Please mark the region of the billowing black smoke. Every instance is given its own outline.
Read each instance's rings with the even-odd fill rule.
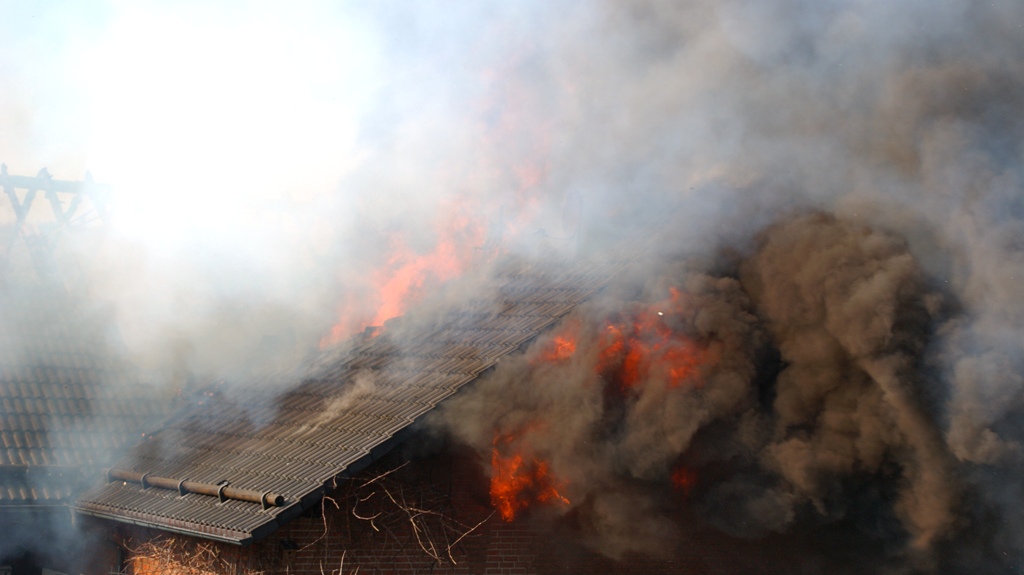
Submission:
[[[447,405],[439,424],[480,451],[485,459],[511,453],[548,465],[549,483],[565,499],[543,502],[530,491],[516,494],[522,507],[574,527],[595,549],[618,558],[634,552],[665,556],[687,539],[681,521],[695,512],[704,523],[734,536],[760,538],[772,533],[786,534],[816,524],[852,530],[888,549],[881,559],[918,569],[956,572],[965,566],[945,556],[950,547],[982,553],[991,546],[1007,554],[988,563],[997,572],[1019,560],[1021,549],[1001,522],[1012,521],[1016,508],[983,497],[989,487],[971,476],[978,468],[961,456],[955,425],[963,411],[957,404],[957,379],[944,376],[951,340],[948,334],[964,321],[964,309],[944,285],[924,272],[901,234],[816,212],[788,216],[756,235],[749,253],[710,265],[688,255],[677,261],[633,268],[629,276],[545,338]],[[983,516],[996,535],[976,542],[974,532]],[[997,467],[1005,474],[1014,468],[1005,463]]]

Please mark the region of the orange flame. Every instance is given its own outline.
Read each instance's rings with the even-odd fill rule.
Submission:
[[[693,488],[697,485],[698,475],[696,471],[687,467],[679,466],[673,473],[671,478],[673,485],[683,493],[684,497],[688,497]]]
[[[577,346],[577,341],[580,324],[577,320],[568,323],[562,332],[554,336],[548,344],[537,360],[541,362],[558,362],[567,360],[575,354]]]
[[[576,347],[576,341],[565,336],[556,336],[553,341],[553,348],[543,357],[547,361],[561,361],[569,358],[575,353]]]
[[[407,247],[402,236],[395,236],[392,241],[394,251],[386,267],[375,274],[379,304],[370,325],[382,325],[385,321],[402,315],[405,311],[410,299],[419,296],[427,283],[441,283],[462,274],[466,266],[468,258],[456,244],[453,237],[442,237],[433,250],[424,254],[419,254]]]
[[[564,483],[557,480],[549,473],[549,463],[537,458],[527,458],[519,452],[504,456],[501,451],[517,438],[516,434],[500,434],[495,437],[492,453],[492,475],[490,487],[491,502],[504,521],[512,522],[520,512],[534,503],[556,503],[569,504],[569,500],[560,494],[559,489],[564,488]]]
[[[610,322],[605,325],[605,331],[602,335],[601,351],[599,356],[598,371],[603,372],[607,370],[610,366],[617,362],[625,349],[625,337],[622,330],[623,328],[616,324]]]
[[[670,299],[653,305],[630,318],[607,322],[601,341],[598,368],[599,373],[611,373],[623,391],[637,387],[652,377],[662,378],[672,388],[680,387],[685,384],[697,388],[703,387],[703,383],[699,376],[701,367],[715,360],[714,350],[672,329],[671,322],[675,316],[681,315],[685,307],[684,294],[672,287]]]
[[[327,336],[321,340],[321,347],[325,347],[372,326],[381,326],[388,320],[401,316],[411,304],[420,299],[428,290],[463,274],[476,260],[480,254],[478,249],[484,238],[484,227],[457,208],[439,230],[436,244],[429,251],[421,252],[410,247],[402,234],[392,235],[389,243],[390,255],[384,265],[370,274],[372,286],[371,295],[363,299],[351,298],[339,306],[338,319]]]

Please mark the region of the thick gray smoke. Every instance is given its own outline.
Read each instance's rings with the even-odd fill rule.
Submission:
[[[939,296],[926,292],[923,275],[900,237],[818,216],[794,220],[767,230],[762,248],[742,265],[741,275],[786,365],[775,383],[774,438],[763,457],[767,465],[782,476],[793,498],[823,507],[824,495],[838,476],[859,472],[878,473],[888,458],[897,460],[903,477],[894,509],[911,535],[913,547],[928,548],[953,525],[957,489],[951,474],[952,461],[933,416],[922,405],[923,387],[938,385],[920,373],[929,334],[933,329]]]
[[[963,566],[937,561],[941,545],[964,544],[971,514],[965,493],[984,487],[963,479],[969,469],[956,461],[957,444],[944,436],[944,420],[957,401],[944,378],[942,333],[960,321],[941,289],[933,288],[902,236],[819,213],[789,216],[759,234],[755,249],[728,272],[705,270],[691,254],[675,265],[660,261],[631,270],[633,279],[579,310],[551,334],[446,405],[437,423],[491,459],[492,487],[512,477],[534,477],[503,497],[492,489],[492,501],[500,511],[511,500],[516,511],[566,517],[596,549],[618,558],[629,552],[669,555],[680,539],[682,515],[669,494],[673,490],[708,523],[735,535],[750,537],[789,532],[808,519],[828,525],[853,521],[860,505],[872,506],[876,524],[890,524],[874,536],[905,542],[889,553],[922,569],[956,569]],[[509,475],[506,460],[519,455],[525,463]],[[865,497],[865,490],[889,495]]]
[[[564,494],[571,503],[561,510],[583,509],[584,535],[594,539],[595,546],[616,557],[629,550],[664,554],[676,529],[658,511],[658,502],[650,497],[651,484],[666,487],[673,468],[701,428],[719,419],[736,420],[757,401],[750,387],[757,370],[752,358],[762,344],[755,317],[749,313],[749,301],[736,280],[681,272],[685,301],[668,301],[669,274],[660,278],[661,282],[643,290],[649,304],[625,302],[613,296],[596,302],[570,321],[558,337],[574,342],[573,349],[551,357],[556,340],[541,340],[523,356],[501,364],[494,374],[446,405],[444,419],[458,437],[490,456],[492,447],[504,458],[519,453],[527,460],[548,461],[556,483],[565,482]],[[636,347],[651,345],[651,355],[675,357],[692,352],[714,357],[713,364],[698,366],[692,373],[673,375],[655,360],[641,360],[635,370],[642,379],[610,374],[629,369],[627,358],[633,337],[662,339],[645,327],[632,334],[635,313],[685,334],[679,339],[637,342]]]
[[[519,433],[523,450],[549,460],[552,474],[564,480],[569,509],[598,547],[614,554],[660,547],[639,516],[658,507],[657,490],[635,487],[657,469],[661,482],[669,482],[673,457],[687,462],[691,438],[702,428],[717,437],[724,426],[736,435],[723,443],[750,467],[696,495],[707,520],[735,533],[785,532],[804,520],[862,522],[863,505],[898,524],[880,531],[905,541],[902,552],[920,569],[1002,572],[1021,561],[1020,486],[1011,480],[1020,471],[1021,340],[1022,124],[1012,111],[1024,105],[1019,28],[1024,10],[1008,1],[975,8],[953,3],[905,3],[895,7],[862,2],[686,3],[635,2],[591,11],[549,41],[555,46],[536,65],[551,74],[552,107],[573,107],[573,123],[552,177],[596,184],[585,198],[621,216],[649,214],[679,205],[662,226],[679,230],[651,254],[684,254],[721,282],[740,281],[730,314],[755,318],[741,334],[752,341],[736,353],[754,367],[729,371],[734,362],[713,365],[741,381],[710,401],[711,383],[674,401],[646,404],[647,387],[609,407],[606,388],[617,385],[591,357],[607,313],[584,310],[579,348],[570,365],[506,366],[452,408],[455,433],[489,454],[495,433]],[[664,261],[656,260],[645,296],[619,302],[621,312],[667,298],[653,286],[692,281],[693,274],[665,272]],[[756,341],[767,341],[782,363],[776,375],[766,364]],[[706,341],[725,327],[675,327]],[[651,427],[661,433],[660,451],[641,439]],[[580,29],[600,32],[601,42],[578,43]],[[558,430],[522,432],[534,418]],[[655,373],[645,384],[655,391],[665,388]]]
[[[379,320],[383,291],[411,278],[400,291],[410,303],[501,249],[536,257],[577,251],[594,258],[620,237],[659,233],[632,291],[621,287],[579,313],[577,353],[564,362],[508,363],[452,408],[469,414],[455,432],[489,456],[494,430],[472,422],[496,421],[560,475],[586,534],[614,554],[659,548],[634,534],[636,516],[678,493],[670,477],[697,470],[688,506],[732,533],[790,532],[808,521],[851,521],[851,507],[872,509],[889,519],[918,566],[1000,572],[1020,563],[1024,541],[1021,486],[1024,394],[1024,208],[1021,167],[1024,150],[1024,6],[1019,2],[796,0],[762,3],[744,0],[636,1],[519,3],[497,6],[434,1],[403,9],[355,7],[285,9],[155,5],[55,16],[10,9],[0,66],[13,85],[0,93],[0,153],[15,173],[79,174],[87,167],[120,190],[119,204],[165,199],[148,210],[127,210],[107,248],[80,254],[93,298],[109,303],[130,356],[161,382],[272,379],[281,385],[317,346]],[[676,388],[671,374],[650,367],[641,383],[623,390],[617,368],[598,359],[605,323],[622,321],[661,304],[673,330],[710,357]],[[525,425],[570,405],[579,412],[557,435]],[[69,38],[56,55],[45,49],[52,38]]]

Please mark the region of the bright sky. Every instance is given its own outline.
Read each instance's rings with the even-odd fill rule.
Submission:
[[[339,2],[114,1],[0,2],[0,158],[13,174],[32,175],[45,166],[57,179],[81,179],[88,168],[97,181],[114,185],[118,210],[114,229],[160,247],[174,247],[195,232],[238,232],[231,228],[256,225],[261,207],[283,201],[303,201],[334,190],[341,176],[358,162],[356,139],[359,120],[379,85],[380,52],[370,31]]]

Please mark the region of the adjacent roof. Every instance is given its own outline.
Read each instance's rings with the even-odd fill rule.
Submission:
[[[320,500],[339,478],[363,468],[393,445],[413,422],[554,323],[604,286],[619,269],[618,265],[590,265],[559,270],[519,269],[500,274],[491,286],[497,296],[466,302],[437,316],[424,327],[388,328],[383,334],[362,340],[319,376],[302,381],[284,393],[211,394],[180,413],[117,463],[104,484],[81,497],[76,506],[79,513],[244,545],[264,537]]]
[[[130,377],[130,372],[104,344],[107,324],[98,317],[85,318],[62,291],[39,288],[31,293],[0,292],[0,467],[0,512],[5,508],[67,504],[104,467],[109,465],[125,445],[141,437],[141,430],[168,415],[168,401]]]
[[[102,237],[101,228],[89,225],[101,211],[108,187],[94,183],[87,174],[84,182],[53,180],[44,168],[35,178],[8,174],[5,165],[0,165],[0,382],[0,512],[68,504],[106,466],[141,435],[142,430],[170,414],[170,398],[160,396],[155,388],[141,385],[128,366],[119,359],[119,347],[111,319],[92,303],[85,303],[84,275],[74,255]]]

